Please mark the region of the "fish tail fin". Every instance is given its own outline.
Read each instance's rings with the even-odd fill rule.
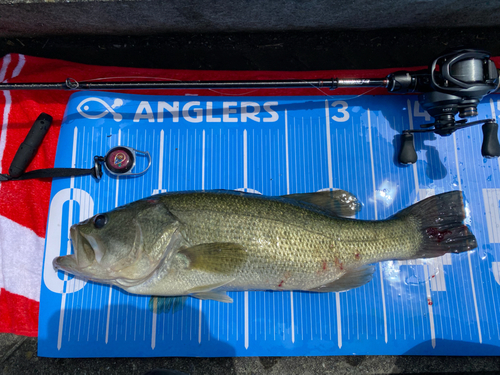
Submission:
[[[428,258],[437,257],[449,253],[459,253],[471,250],[477,247],[477,242],[475,237],[468,227],[464,223],[466,216],[463,200],[463,196],[461,191],[452,191],[427,198],[397,213],[393,218],[405,218],[412,217],[417,224],[423,240],[416,253],[409,259]]]

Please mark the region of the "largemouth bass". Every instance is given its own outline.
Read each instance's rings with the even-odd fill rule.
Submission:
[[[462,192],[455,191],[430,197],[401,211],[387,220],[363,221],[343,217],[355,214],[361,206],[355,197],[344,191],[339,190],[316,193],[271,197],[232,191],[208,191],[169,193],[140,200],[93,217],[71,227],[70,232],[75,254],[56,258],[53,263],[56,268],[86,279],[117,286],[131,293],[158,296],[189,296],[226,302],[233,302],[226,292],[257,290],[329,292],[344,291],[364,285],[372,279],[375,263],[382,261],[437,257],[449,252],[458,253],[476,248],[477,244],[473,234],[463,223],[465,217]]]

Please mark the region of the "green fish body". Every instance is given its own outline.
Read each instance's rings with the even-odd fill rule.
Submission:
[[[70,228],[75,254],[54,259],[54,266],[83,278],[119,286],[130,293],[159,296],[187,296],[231,302],[225,291],[272,290],[280,291],[287,290],[321,292],[342,291],[358,287],[370,281],[374,271],[373,263],[388,260],[400,260],[439,256],[449,252],[469,251],[477,246],[475,238],[463,223],[464,214],[462,193],[457,191],[434,196],[418,203],[386,220],[364,221],[342,217],[355,214],[361,206],[354,197],[343,190],[276,197],[228,191],[209,191],[170,193],[150,197],[93,217]]]

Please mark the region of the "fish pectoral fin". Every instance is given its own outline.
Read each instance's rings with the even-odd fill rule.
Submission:
[[[167,313],[171,311],[173,313],[182,309],[187,299],[187,296],[161,297],[163,296],[151,296],[148,305],[149,310],[157,313],[155,314]]]
[[[316,206],[330,214],[341,217],[349,217],[354,215],[361,210],[362,205],[354,195],[344,190],[335,190],[331,191],[324,191],[312,193],[293,194],[289,195],[283,195],[282,198],[292,199],[302,203]]]
[[[233,299],[227,295],[228,294],[224,291],[219,291],[215,292],[203,292],[191,294],[191,296],[202,300],[213,300],[226,303],[233,303]]]
[[[314,292],[338,292],[345,291],[356,288],[366,284],[372,280],[375,267],[373,266],[364,266],[359,268],[348,271],[338,279],[330,283],[326,284],[308,290]]]
[[[195,270],[218,274],[230,274],[242,267],[246,261],[248,257],[247,251],[240,245],[236,243],[227,243],[218,242],[214,243],[208,243],[196,245],[188,248],[181,249],[179,253],[187,258],[189,262],[188,269]]]

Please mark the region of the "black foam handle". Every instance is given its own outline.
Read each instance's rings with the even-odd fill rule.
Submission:
[[[413,134],[409,133],[403,133],[401,136],[401,147],[400,152],[398,158],[400,163],[405,164],[414,164],[417,160],[417,156],[414,145],[414,139]]]
[[[34,157],[45,136],[49,129],[52,122],[52,116],[42,112],[34,123],[25,139],[17,151],[13,159],[9,169],[9,175],[16,178],[22,175]]]
[[[495,122],[489,122],[482,125],[483,137],[483,141],[481,150],[483,157],[489,158],[500,157],[500,146],[498,138],[498,124]]]

